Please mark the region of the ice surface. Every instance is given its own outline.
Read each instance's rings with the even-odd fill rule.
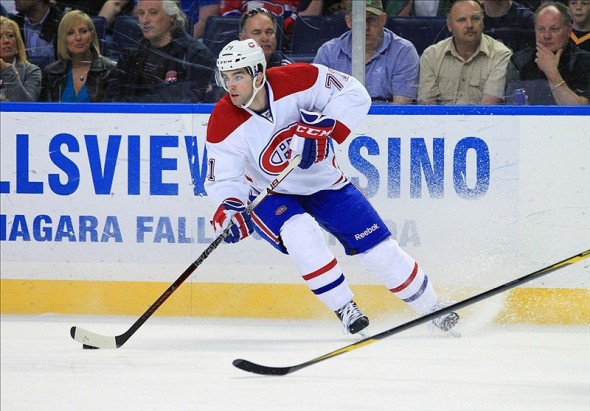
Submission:
[[[108,336],[123,333],[138,318],[126,317],[81,317],[54,315],[26,316],[2,315],[1,321],[1,411],[82,410],[334,410],[590,410],[590,328],[586,326],[497,325],[468,316],[463,319],[461,339],[447,338],[432,334],[427,326],[420,326],[282,377],[259,376],[246,373],[232,366],[233,359],[242,358],[266,365],[279,366],[295,365],[355,342],[354,338],[342,334],[337,319],[304,321],[280,320],[176,318],[156,317],[151,319],[121,348],[114,350],[85,350],[69,337],[69,329],[73,324]],[[369,329],[375,335],[408,319],[375,319]]]

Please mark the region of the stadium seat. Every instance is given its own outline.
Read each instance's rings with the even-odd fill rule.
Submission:
[[[216,59],[223,47],[233,40],[238,40],[239,17],[231,16],[211,16],[206,20],[205,29],[203,36],[203,42],[209,49]]]
[[[101,40],[106,38],[107,26],[107,22],[105,17],[103,16],[91,16],[91,18],[95,27],[96,33],[98,39]]]
[[[55,60],[51,57],[43,56],[28,56],[27,58],[29,62],[37,66],[43,71],[45,67],[46,66],[54,61]]]
[[[296,61],[305,61],[312,62],[320,46],[327,41],[342,35],[347,29],[343,15],[334,15],[332,16],[299,16],[295,21],[289,57]]]
[[[393,16],[389,18],[385,26],[399,36],[408,40],[413,43],[419,55],[429,46],[451,36],[446,26],[446,19],[438,17],[407,17]]]
[[[192,16],[187,15],[187,20],[185,30],[191,37],[193,36],[194,22],[195,21]]]
[[[102,16],[91,16],[91,18],[95,27],[97,37],[100,47],[101,54],[105,53],[106,44],[107,24],[106,18]]]
[[[134,16],[121,15],[116,18],[114,23],[112,41],[109,45],[106,55],[111,58],[117,60],[119,55],[120,50],[129,47],[136,47],[143,38],[142,30],[141,30],[138,18]]]
[[[211,16],[206,20],[203,38],[203,42],[209,49],[215,58],[216,58],[225,45],[234,40],[239,40],[239,16]],[[281,50],[283,37],[281,28],[284,18],[280,17],[276,17],[278,30],[277,31],[277,50]]]

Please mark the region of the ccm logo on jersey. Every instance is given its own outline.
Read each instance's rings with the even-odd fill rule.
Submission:
[[[333,125],[330,127],[319,127],[314,125],[313,127],[307,127],[306,125],[299,123],[296,128],[295,133],[297,135],[306,138],[319,139],[323,139],[328,138],[333,130]]]

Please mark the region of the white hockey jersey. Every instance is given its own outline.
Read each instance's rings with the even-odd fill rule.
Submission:
[[[205,186],[208,195],[218,204],[228,197],[237,197],[246,203],[252,188],[255,195],[264,189],[288,164],[289,144],[300,116],[299,108],[311,111],[320,112],[336,120],[336,126],[331,136],[337,143],[343,142],[366,115],[371,105],[371,99],[363,85],[353,77],[321,65],[300,63],[268,69],[266,88],[268,95],[269,112],[266,117],[249,109],[234,106],[227,94],[216,105],[209,119],[206,145],[208,161],[208,171]],[[338,189],[348,181],[337,165],[332,149],[328,158],[304,170],[297,167],[274,191],[282,194],[307,195],[326,189]]]

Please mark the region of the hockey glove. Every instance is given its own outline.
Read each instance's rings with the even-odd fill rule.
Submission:
[[[329,138],[336,124],[335,120],[321,114],[300,109],[300,120],[297,124],[294,135],[291,140],[290,147],[292,155],[301,154],[301,161],[299,165],[302,169],[306,169],[315,163],[322,161],[328,157],[329,151]]]
[[[231,226],[230,231],[225,240],[226,243],[235,243],[247,237],[253,232],[254,228],[251,216],[246,212],[246,208],[242,201],[236,198],[227,198],[218,208],[213,217],[212,224],[215,232],[218,236],[227,228],[231,221]]]

